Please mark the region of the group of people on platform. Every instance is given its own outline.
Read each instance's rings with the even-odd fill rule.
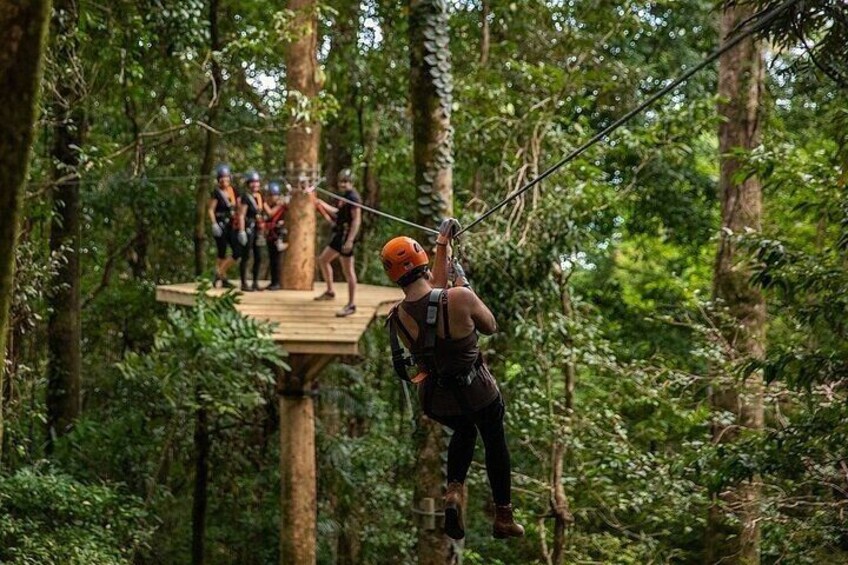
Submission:
[[[316,209],[332,226],[333,234],[329,243],[318,256],[318,264],[326,285],[326,291],[315,298],[320,301],[335,300],[332,262],[339,258],[348,285],[349,295],[347,304],[337,314],[340,318],[356,313],[355,294],[357,281],[354,262],[354,248],[361,223],[360,197],[353,187],[353,176],[347,168],[338,174],[339,204],[333,205],[316,197],[310,177],[304,174],[298,177],[296,189],[286,182],[270,181],[263,192],[261,175],[253,170],[244,175],[244,188],[239,194],[233,185],[233,173],[228,165],[219,165],[216,172],[217,185],[210,195],[208,213],[217,250],[213,287],[231,288],[235,286],[228,280],[228,271],[235,263],[239,263],[241,291],[281,290],[280,269],[282,255],[287,247],[286,214],[293,190],[311,194]],[[258,284],[262,263],[262,248],[268,248],[270,284],[262,289]],[[252,258],[252,280],[248,283],[248,267]]]

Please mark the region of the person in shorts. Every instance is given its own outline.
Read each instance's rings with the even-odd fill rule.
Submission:
[[[334,224],[331,240],[318,257],[318,263],[326,285],[326,291],[314,300],[335,300],[335,294],[333,282],[333,261],[339,258],[348,288],[348,303],[335,315],[342,318],[356,313],[355,297],[357,282],[355,269],[354,248],[361,224],[361,209],[358,205],[362,200],[354,188],[352,174],[348,168],[339,173],[338,182],[338,191],[343,200],[339,198],[337,207],[320,200],[316,202],[331,217]]]

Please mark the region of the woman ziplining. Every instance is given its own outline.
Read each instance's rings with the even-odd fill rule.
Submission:
[[[489,309],[471,289],[459,263],[449,261],[452,240],[460,225],[453,219],[446,219],[439,230],[434,264],[431,271],[427,253],[417,241],[407,237],[392,238],[382,249],[381,260],[388,277],[402,288],[406,298],[393,308],[388,318],[394,366],[399,378],[417,385],[422,411],[430,418],[453,430],[448,450],[447,469],[447,488],[444,497],[445,533],[457,541],[465,536],[463,513],[466,477],[473,458],[478,432],[484,444],[486,467],[496,511],[492,532],[495,538],[522,537],[525,529],[514,521],[511,499],[511,465],[504,427],[505,405],[495,380],[488,368],[478,345],[478,333],[491,336],[497,329],[496,320]],[[410,379],[407,367],[417,365],[419,373]],[[398,340],[398,335],[413,357],[406,358]]]

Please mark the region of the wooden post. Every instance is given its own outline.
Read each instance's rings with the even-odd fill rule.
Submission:
[[[280,469],[281,491],[280,552],[281,564],[309,565],[316,563],[317,499],[315,442],[314,382],[317,375],[332,360],[332,356],[318,356],[298,354],[290,357],[289,362],[291,369],[278,375],[279,410],[280,416]]]

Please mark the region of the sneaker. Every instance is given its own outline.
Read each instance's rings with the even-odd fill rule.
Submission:
[[[335,296],[336,297],[334,292],[325,291],[324,293],[314,298],[315,301],[330,301],[335,300]]]
[[[254,288],[249,286],[245,283],[242,283],[240,287],[242,292],[252,292],[255,290]]]
[[[234,285],[227,279],[220,279],[222,289],[223,288],[229,289],[234,288]]]
[[[251,287],[251,290],[254,291],[261,291],[265,289],[260,288],[257,282],[255,281],[254,281]]]
[[[265,288],[267,289],[264,290],[273,291],[281,290],[281,286],[278,284],[272,284]]]
[[[351,315],[356,312],[356,306],[352,304],[347,304],[343,309],[336,313],[336,317],[346,317]]]

